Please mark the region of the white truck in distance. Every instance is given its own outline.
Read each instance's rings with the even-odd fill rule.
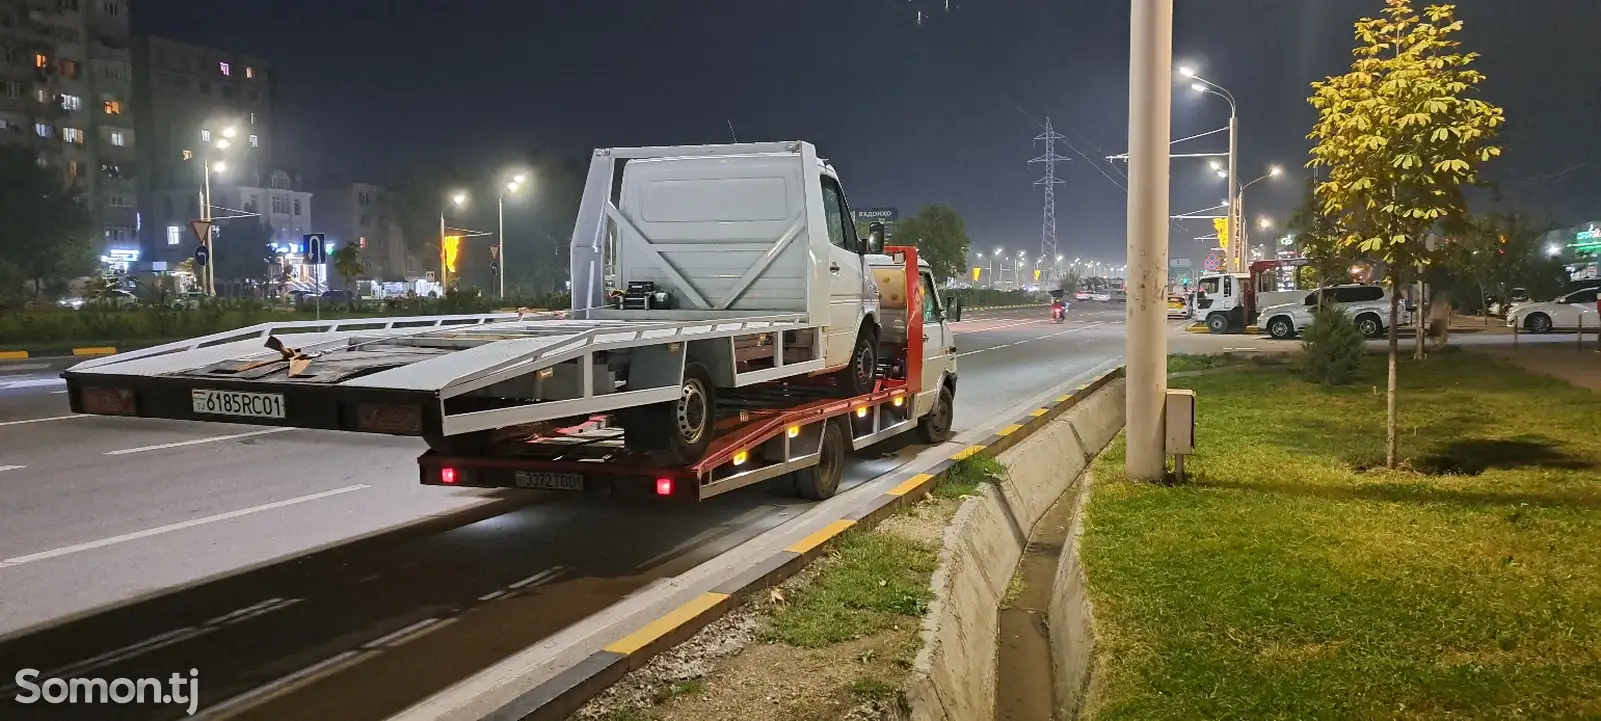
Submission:
[[[694,463],[706,453],[719,429],[719,396],[735,400],[755,389],[851,398],[874,392],[883,369],[879,285],[865,255],[883,251],[858,236],[836,174],[808,142],[600,149],[593,156],[571,243],[572,310],[534,318],[506,314],[270,323],[79,363],[64,373],[75,412],[317,428],[421,436],[438,453],[458,456],[482,451],[507,433],[537,433],[607,415],[621,426],[627,446],[678,463]],[[919,415],[930,412],[944,384],[954,393],[954,360],[936,385],[913,379]]]

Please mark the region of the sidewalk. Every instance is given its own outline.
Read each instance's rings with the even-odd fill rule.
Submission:
[[[1583,350],[1577,349],[1574,343],[1557,343],[1523,344],[1516,348],[1509,345],[1495,345],[1461,346],[1471,352],[1482,353],[1512,362],[1527,370],[1563,380],[1573,385],[1595,391],[1601,391],[1601,353],[1596,352],[1596,344],[1592,341],[1586,341]]]

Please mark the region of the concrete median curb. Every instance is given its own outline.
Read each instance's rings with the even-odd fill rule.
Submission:
[[[52,359],[74,357],[111,355],[119,352],[119,348],[107,346],[56,348],[40,350],[16,350],[0,351],[0,360]],[[121,350],[132,350],[132,348],[121,348]]]
[[[566,717],[630,672],[645,665],[652,657],[678,644],[743,601],[746,597],[777,585],[826,552],[840,536],[851,529],[867,529],[927,495],[938,482],[956,463],[975,454],[998,455],[1020,443],[1089,397],[1101,397],[1095,392],[1120,378],[1121,368],[1106,372],[1072,393],[1057,396],[1001,427],[982,441],[961,448],[922,472],[899,472],[889,477],[890,488],[772,555],[752,564],[716,586],[652,618],[631,624],[625,635],[491,711],[474,714],[475,718],[498,721],[526,720],[553,721]],[[411,712],[436,714],[441,709],[418,706]]]
[[[999,609],[1034,527],[1063,493],[1079,481],[1091,460],[1122,429],[1124,417],[1124,383],[1109,379],[1093,392],[1080,394],[1072,407],[996,457],[1009,471],[1001,483],[987,485],[965,502],[946,530],[940,563],[931,581],[936,597],[923,621],[923,647],[915,660],[906,691],[914,721],[974,721],[994,717]]]

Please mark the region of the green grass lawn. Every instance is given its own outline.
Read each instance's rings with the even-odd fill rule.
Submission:
[[[1384,405],[1382,357],[1371,359],[1362,382],[1348,388],[1328,389],[1304,383],[1292,367],[1251,369],[1173,380],[1199,393],[1199,453],[1191,459],[1192,482],[1175,488],[1131,482],[1122,477],[1122,438],[1098,460],[1084,546],[1098,633],[1098,719],[1601,719],[1601,396],[1473,354],[1448,354],[1401,366],[1402,472],[1383,470]]]

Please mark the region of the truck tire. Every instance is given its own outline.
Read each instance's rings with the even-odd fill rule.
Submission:
[[[443,455],[458,457],[481,455],[485,454],[489,450],[493,436],[493,431],[478,431],[470,433],[449,436],[434,434],[424,434],[424,439],[430,449]]]
[[[806,500],[817,501],[825,500],[835,495],[842,477],[843,467],[848,449],[844,432],[837,422],[828,422],[824,429],[819,450],[819,459],[816,465],[797,471],[792,475],[797,495]]]
[[[1207,319],[1207,325],[1208,329],[1211,334],[1224,334],[1230,332],[1231,324],[1227,315],[1221,312],[1214,312],[1209,315]]]
[[[952,425],[953,409],[953,395],[949,387],[943,385],[936,397],[935,404],[924,417],[919,420],[918,429],[920,438],[927,444],[936,445],[948,441],[953,435]]]
[[[715,434],[715,390],[709,370],[700,362],[687,362],[684,368],[680,396],[677,401],[619,411],[617,418],[624,431],[624,444],[629,450],[656,453],[669,465],[686,465],[696,463],[703,457]]]
[[[878,340],[876,329],[868,323],[864,323],[856,338],[854,347],[848,365],[836,373],[836,383],[842,397],[854,397],[872,392],[876,386],[878,371]]]
[[[1268,334],[1274,339],[1283,340],[1292,339],[1295,335],[1295,329],[1294,325],[1289,318],[1282,316],[1271,319],[1267,325]]]

